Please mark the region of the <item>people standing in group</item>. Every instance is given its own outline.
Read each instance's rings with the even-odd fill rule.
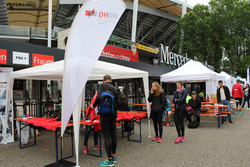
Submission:
[[[166,109],[164,113],[163,111],[163,115],[162,119],[163,125],[165,121],[166,119],[166,126],[169,126],[169,120],[172,114],[172,109],[170,100],[166,99]]]
[[[103,79],[104,84],[102,84],[98,90],[97,98],[96,99],[93,105],[90,105],[90,108],[94,109],[97,105],[98,107],[98,112],[100,115],[100,122],[104,138],[105,147],[108,157],[105,161],[100,163],[101,166],[113,166],[116,162],[116,149],[117,145],[116,130],[116,122],[117,112],[118,96],[118,92],[116,88],[112,85],[112,79],[110,75],[105,75]],[[104,109],[105,111],[107,113],[104,113]],[[106,108],[104,108],[105,106],[106,104]]]
[[[201,102],[201,101],[197,96],[197,95],[196,91],[194,91],[190,94],[192,94],[192,98],[189,100],[188,105],[188,106],[192,107],[194,113],[193,113],[196,117],[196,121],[198,122],[198,126],[199,128],[200,118]],[[187,116],[186,117],[189,122],[192,122],[191,115],[189,115]]]
[[[249,104],[249,100],[250,92],[249,84],[246,84],[246,86],[243,91],[244,93],[244,99],[242,107],[243,109],[246,101],[247,102],[247,106],[248,104],[247,109],[249,109],[250,108]]]
[[[240,110],[239,110],[241,114],[241,116],[245,115],[244,113],[243,115],[242,108],[242,99],[244,96],[243,90],[241,84],[240,85],[240,81],[241,80],[237,79],[237,83],[233,85],[232,90],[232,95],[235,100],[236,100],[236,103],[237,109],[239,105]],[[235,111],[235,116],[237,113],[237,111]]]
[[[219,87],[217,90],[217,100],[218,104],[228,105],[227,110],[229,113],[227,115],[228,119],[230,123],[233,123],[231,116],[231,112],[230,97],[230,92],[228,87],[223,85],[223,81],[219,80],[221,81],[218,81]],[[224,108],[223,109],[224,111]]]
[[[173,101],[172,101],[175,105],[174,119],[178,136],[178,138],[176,138],[175,143],[182,143],[185,138],[185,133],[184,120],[186,109],[186,102],[187,92],[183,85],[181,81],[179,81],[176,83],[177,89],[174,94]]]
[[[150,117],[153,121],[155,133],[155,137],[151,140],[156,141],[157,139],[158,143],[161,143],[163,141],[162,137],[163,131],[163,127],[162,122],[163,112],[165,112],[166,106],[166,101],[165,96],[163,90],[159,84],[158,82],[154,82],[153,81],[152,86],[148,99],[149,102],[152,102],[151,108],[151,112]],[[159,133],[158,131],[159,128]]]

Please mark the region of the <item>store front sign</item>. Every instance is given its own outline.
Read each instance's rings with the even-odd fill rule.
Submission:
[[[164,47],[161,43],[159,54],[158,61],[163,64],[169,64],[167,65],[177,66],[179,67],[183,65],[189,61],[190,60],[187,56],[187,55],[185,56],[179,55],[172,52],[170,52],[168,51],[168,47],[167,45],[164,50]]]
[[[54,61],[54,56],[45,55],[39,54],[34,54],[33,52],[32,59],[32,66],[37,66],[45,64],[53,63]]]
[[[0,64],[7,64],[7,50],[3,49],[0,49]]]
[[[138,62],[138,53],[135,49],[134,47],[132,52],[132,50],[130,50],[121,48],[109,45],[106,45],[103,50],[101,54],[101,56],[106,57],[117,59],[128,61]]]
[[[21,52],[19,52],[13,51],[13,64],[30,65],[29,64],[29,53]]]

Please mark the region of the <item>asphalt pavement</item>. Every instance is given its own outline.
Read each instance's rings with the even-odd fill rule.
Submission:
[[[212,117],[201,117],[201,121],[200,128],[196,129],[187,129],[187,122],[185,123],[186,133],[186,139],[184,143],[176,144],[174,142],[177,136],[175,127],[168,127],[164,126],[163,139],[162,143],[153,142],[152,139],[154,135],[153,125],[151,121],[151,138],[149,138],[148,125],[146,118],[142,122],[142,143],[128,141],[127,138],[122,139],[121,132],[121,127],[116,128],[118,136],[117,139],[118,143],[117,150],[117,162],[116,167],[175,167],[179,166],[190,167],[250,167],[250,161],[250,110],[243,109],[245,116],[236,115],[232,114],[233,125],[226,121],[218,130],[217,125],[216,118]],[[19,149],[19,141],[5,145],[0,145],[0,167],[41,167],[52,163],[56,161],[55,152],[55,133],[51,131],[41,130],[39,135],[37,138],[37,144],[36,146],[23,149]],[[100,162],[106,159],[106,154],[104,149],[102,158],[94,157],[89,155],[83,154],[82,150],[83,144],[83,138],[85,129],[81,128],[79,161],[81,167],[98,167]],[[64,156],[69,155],[71,150],[70,139],[70,135],[66,135],[63,139],[63,152]],[[91,134],[89,141],[89,152],[98,154],[98,151],[93,150],[93,134]],[[135,134],[130,137],[133,139],[139,139],[139,129],[138,125],[135,125]],[[68,161],[75,162],[75,155],[73,158],[69,158]],[[28,145],[33,142],[33,138],[30,138]]]

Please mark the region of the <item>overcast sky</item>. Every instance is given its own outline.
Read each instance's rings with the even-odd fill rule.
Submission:
[[[208,4],[210,0],[187,0],[187,4],[193,6],[197,4],[201,4],[208,5]]]

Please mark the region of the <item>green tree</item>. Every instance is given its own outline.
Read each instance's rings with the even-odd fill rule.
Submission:
[[[244,0],[210,0],[209,6],[203,5],[198,5],[194,6],[193,10],[180,19],[179,20],[177,26],[177,43],[175,51],[182,50],[180,54],[187,53],[192,59],[195,55],[198,59],[198,60],[203,62],[207,61],[210,65],[214,66],[215,71],[219,72],[223,70],[231,74],[246,77],[246,70],[250,65],[249,43],[250,21],[250,5],[248,1]],[[224,54],[225,58],[221,58]],[[181,35],[183,32],[184,36]]]

